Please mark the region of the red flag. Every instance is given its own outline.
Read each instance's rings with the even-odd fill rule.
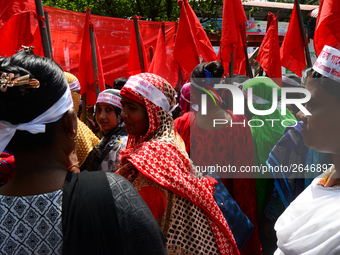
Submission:
[[[193,69],[200,63],[198,49],[196,45],[193,33],[191,27],[187,12],[182,0],[178,0],[181,10],[177,34],[176,36],[174,52],[174,57],[181,68],[186,74],[190,75]]]
[[[23,0],[10,0],[8,1],[0,1],[0,27],[1,47],[6,49],[6,55],[2,56],[10,56],[17,52],[21,47],[23,45],[27,46],[31,44],[34,40],[31,30],[30,15],[31,12],[36,15],[36,10],[35,1],[33,0],[21,1]]]
[[[241,25],[244,24],[247,20],[243,7],[241,0],[224,0],[223,9],[222,29],[222,33],[220,45],[220,50],[219,54],[221,62],[225,68],[226,74],[228,71],[229,64],[231,61],[231,55],[232,51],[236,49],[240,42],[239,35],[240,32],[238,31]],[[237,54],[234,53],[235,58]]]
[[[238,40],[237,41],[236,47],[234,48],[233,61],[233,73],[235,74],[242,75],[246,75],[246,60],[244,48],[246,45],[246,28],[245,23],[242,23],[237,29]],[[225,74],[226,76],[229,72],[229,67],[230,63],[224,63],[225,70]]]
[[[340,0],[321,0],[319,5],[319,9],[314,38],[314,46],[317,56],[319,55],[325,45],[339,48],[337,46],[340,42]]]
[[[304,48],[305,46],[301,32],[299,23],[298,14],[296,9],[296,5],[294,5],[288,29],[281,47],[280,51],[281,61],[281,65],[288,69],[300,77],[302,76],[302,72],[306,67],[306,61]]]
[[[201,24],[193,10],[187,0],[181,0],[177,1],[183,3],[178,3],[182,6],[184,1],[184,6],[186,10],[190,24],[194,37],[195,42],[198,50],[199,55],[202,57],[204,62],[208,62],[216,60],[217,56],[208,37]]]
[[[174,57],[174,52],[172,49],[172,53],[171,51],[169,59],[170,60],[169,71],[168,79],[167,81],[174,87],[176,86],[178,81],[180,68],[175,58]]]
[[[245,53],[245,49],[247,49],[246,29],[246,23],[244,23],[239,26],[239,41],[237,54],[239,58],[238,61],[238,70],[234,73],[241,75],[247,75],[247,73],[246,68],[247,70],[246,62],[247,60],[245,54],[249,54],[248,53]]]
[[[24,0],[26,1],[18,0],[9,0],[5,1],[0,1],[0,31],[4,25],[14,16],[20,14],[29,12],[33,12],[36,16],[36,10],[35,1],[33,0]]]
[[[149,68],[148,72],[156,74],[167,80],[168,78],[169,72],[169,68],[167,58],[165,42],[162,27],[164,25],[163,23],[159,30],[156,48],[155,53],[153,57],[152,62]]]
[[[134,75],[145,71],[148,70],[148,63],[147,59],[144,45],[142,37],[139,32],[139,36],[141,43],[142,53],[143,57],[144,69],[143,69],[140,61],[138,47],[136,33],[135,28],[133,23],[133,25],[131,34],[130,47],[130,51],[128,65],[128,74],[130,75]]]
[[[278,34],[277,21],[277,17],[273,14],[269,12],[268,14],[267,29],[266,34],[261,44],[257,58],[258,62],[265,71],[270,78],[282,78],[281,64],[280,57],[280,50]],[[277,84],[280,86],[282,84]]]
[[[98,68],[96,71],[98,79],[97,77],[96,81],[94,77],[93,66],[91,48],[91,42],[90,37],[89,26],[92,26],[93,30],[94,30],[93,24],[92,24],[89,13],[90,9],[87,8],[84,28],[79,66],[79,75],[78,79],[81,86],[81,95],[86,94],[86,100],[88,105],[95,105],[96,99],[95,82],[99,82],[100,91],[103,91],[105,88],[105,84],[102,66],[100,54],[97,39],[95,33],[94,33],[96,53],[97,57],[97,64]]]

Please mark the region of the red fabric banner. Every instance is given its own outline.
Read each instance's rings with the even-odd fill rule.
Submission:
[[[241,0],[225,0],[223,6],[222,32],[220,47],[219,58],[225,69],[225,74],[229,73],[228,72],[229,64],[231,61],[231,55],[232,51],[236,49],[240,43],[239,33],[239,27],[247,21],[247,20]],[[234,51],[234,60],[237,55]],[[237,64],[234,62],[234,66],[237,66]]]
[[[265,71],[270,78],[282,78],[281,64],[280,57],[280,50],[278,34],[277,23],[277,17],[273,14],[269,12],[268,15],[268,29],[264,38],[261,44],[257,58],[258,62]],[[277,84],[281,87],[283,84]]]
[[[340,0],[321,0],[319,6],[319,10],[318,15],[314,37],[314,46],[317,56],[319,55],[325,45],[326,45],[340,49],[340,25],[339,27],[340,22]]]
[[[115,79],[122,77],[129,77],[127,71],[130,46],[130,36],[133,26],[133,21],[124,19],[91,15],[91,19],[95,29],[99,47],[106,84],[112,86]],[[73,74],[78,77],[78,68],[80,61],[80,55],[83,33],[83,28],[85,21],[85,13],[74,12],[45,6],[43,8],[49,12],[49,20],[51,32],[52,46],[55,61],[65,70]],[[143,39],[148,60],[150,59],[149,52],[150,47],[156,48],[158,31],[162,23],[157,22],[139,20],[140,33]],[[166,46],[169,67],[170,66],[173,49],[176,27],[176,22],[165,22]],[[42,46],[39,28],[37,19],[31,13],[31,30],[34,37],[34,42],[30,44],[35,46],[34,53],[43,56]],[[1,45],[0,50],[0,56],[12,56],[22,45],[29,44],[19,41],[15,44],[21,46],[11,51]],[[1,38],[7,38],[14,45],[12,36],[10,37],[0,30],[0,34]]]
[[[298,15],[295,3],[294,6],[289,24],[288,29],[283,42],[280,50],[281,60],[281,65],[288,69],[300,77],[302,76],[302,72],[306,67],[306,60],[304,48],[305,46],[301,32],[298,17]]]
[[[158,75],[167,80],[168,80],[169,70],[169,66],[167,62],[166,50],[163,32],[162,27],[159,30],[156,48],[154,56],[151,64],[148,71],[149,73],[153,73]]]
[[[105,84],[100,55],[95,30],[91,21],[89,13],[90,9],[88,8],[86,11],[85,25],[84,25],[82,42],[80,58],[79,71],[78,77],[81,88],[81,94],[86,93],[86,100],[88,105],[95,105],[97,97],[96,92],[96,86],[100,86],[99,87],[100,92],[105,90]],[[91,26],[94,32],[95,45],[97,68],[94,73],[93,64],[92,52],[91,48],[90,27]]]

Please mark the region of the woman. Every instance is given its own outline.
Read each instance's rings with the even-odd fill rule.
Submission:
[[[278,240],[278,248],[274,255],[291,254],[339,254],[340,248],[339,242],[340,224],[338,214],[340,209],[339,204],[340,190],[339,186],[340,182],[340,172],[336,170],[340,165],[340,137],[339,133],[340,115],[335,112],[340,108],[340,67],[334,59],[340,59],[340,51],[326,45],[312,68],[308,70],[308,76],[306,84],[306,89],[310,91],[312,97],[305,107],[311,115],[300,112],[296,116],[305,123],[302,126],[303,142],[308,147],[324,153],[332,153],[333,165],[324,173],[319,176],[293,201],[279,218],[275,224],[275,228]],[[325,169],[324,165],[314,166],[319,172]],[[324,52],[327,52],[328,58],[325,57]],[[327,70],[332,70],[332,72],[327,72]]]
[[[5,149],[15,156],[16,171],[12,180],[0,188],[0,227],[1,231],[0,254],[112,254],[113,250],[120,254],[140,254],[141,250],[145,254],[166,254],[164,238],[149,209],[129,182],[117,175],[103,172],[90,173],[86,171],[79,173],[67,172],[74,166],[70,162],[71,154],[75,153],[75,146],[77,138],[77,120],[67,82],[62,70],[54,61],[21,51],[10,58],[8,62],[0,67],[0,153]]]
[[[119,94],[119,90],[111,89],[107,89],[99,94],[95,107],[95,117],[98,124],[103,135],[103,137],[99,144],[94,148],[87,158],[81,169],[89,169],[93,171],[98,171],[102,170],[106,172],[114,172],[118,170],[119,162],[120,164],[119,157],[120,150],[125,148],[127,140],[127,135],[121,115],[120,117],[122,107],[120,102],[121,98]]]
[[[222,64],[217,61],[202,63],[195,67],[191,75],[191,93],[195,101],[201,107],[202,96],[206,96],[206,114],[202,114],[201,110],[197,112],[189,112],[180,117],[175,120],[175,128],[185,141],[187,150],[196,168],[203,172],[207,172],[206,170],[209,166],[232,167],[236,169],[234,173],[230,171],[221,171],[215,169],[221,180],[233,198],[255,227],[253,232],[245,245],[241,250],[241,254],[261,254],[261,248],[258,234],[256,193],[255,186],[255,180],[250,173],[236,173],[244,166],[254,166],[253,148],[251,132],[249,127],[242,124],[247,122],[245,115],[234,115],[232,111],[222,109],[222,103],[213,86],[220,83],[224,70]],[[216,119],[218,120],[218,125],[213,125]]]
[[[147,203],[167,239],[166,244],[168,254],[239,254],[237,247],[231,232],[222,214],[212,197],[213,184],[209,178],[198,178],[193,170],[186,152],[182,149],[175,134],[173,120],[170,114],[175,104],[175,91],[167,81],[156,75],[147,73],[143,73],[130,77],[120,93],[122,97],[121,103],[123,107],[121,115],[124,121],[126,129],[129,135],[126,149],[121,151],[120,157],[121,165],[117,173],[128,179]]]

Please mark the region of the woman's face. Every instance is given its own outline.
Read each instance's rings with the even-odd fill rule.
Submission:
[[[97,103],[96,106],[96,110],[95,114],[96,120],[102,131],[105,133],[109,132],[111,130],[117,126],[118,120],[117,122],[117,117],[113,105],[106,103]]]
[[[132,135],[138,137],[144,135],[145,135],[149,128],[149,124],[147,112],[145,106],[144,106],[137,102],[124,96],[122,96],[121,103],[123,107],[122,109],[121,116],[123,118],[125,125],[126,130],[129,135]]]
[[[306,87],[311,93],[311,98],[305,107],[312,115],[304,116],[301,111],[297,113],[297,118],[303,121],[302,129],[302,133],[304,136],[304,142],[306,146],[321,152],[336,154],[340,153],[340,135],[339,131],[340,123],[340,115],[337,110],[340,109],[340,102],[336,96],[331,94],[318,85],[316,80],[308,77]]]

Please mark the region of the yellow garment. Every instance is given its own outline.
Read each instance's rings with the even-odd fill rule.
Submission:
[[[92,150],[100,141],[100,139],[81,121],[78,117],[77,119],[78,125],[77,136],[78,138],[76,144],[76,151],[79,163],[80,167],[84,162],[88,155]],[[79,93],[75,92],[71,92],[72,97],[75,110],[76,114],[77,113],[79,109],[80,99],[81,97]],[[67,79],[68,84],[69,84],[78,80],[73,74],[66,72],[64,72],[64,74]]]
[[[85,160],[88,155],[92,150],[100,141],[100,140],[83,122],[78,118],[77,117],[78,125],[78,132],[77,130],[78,138],[76,143],[77,155],[80,167],[84,162]]]

